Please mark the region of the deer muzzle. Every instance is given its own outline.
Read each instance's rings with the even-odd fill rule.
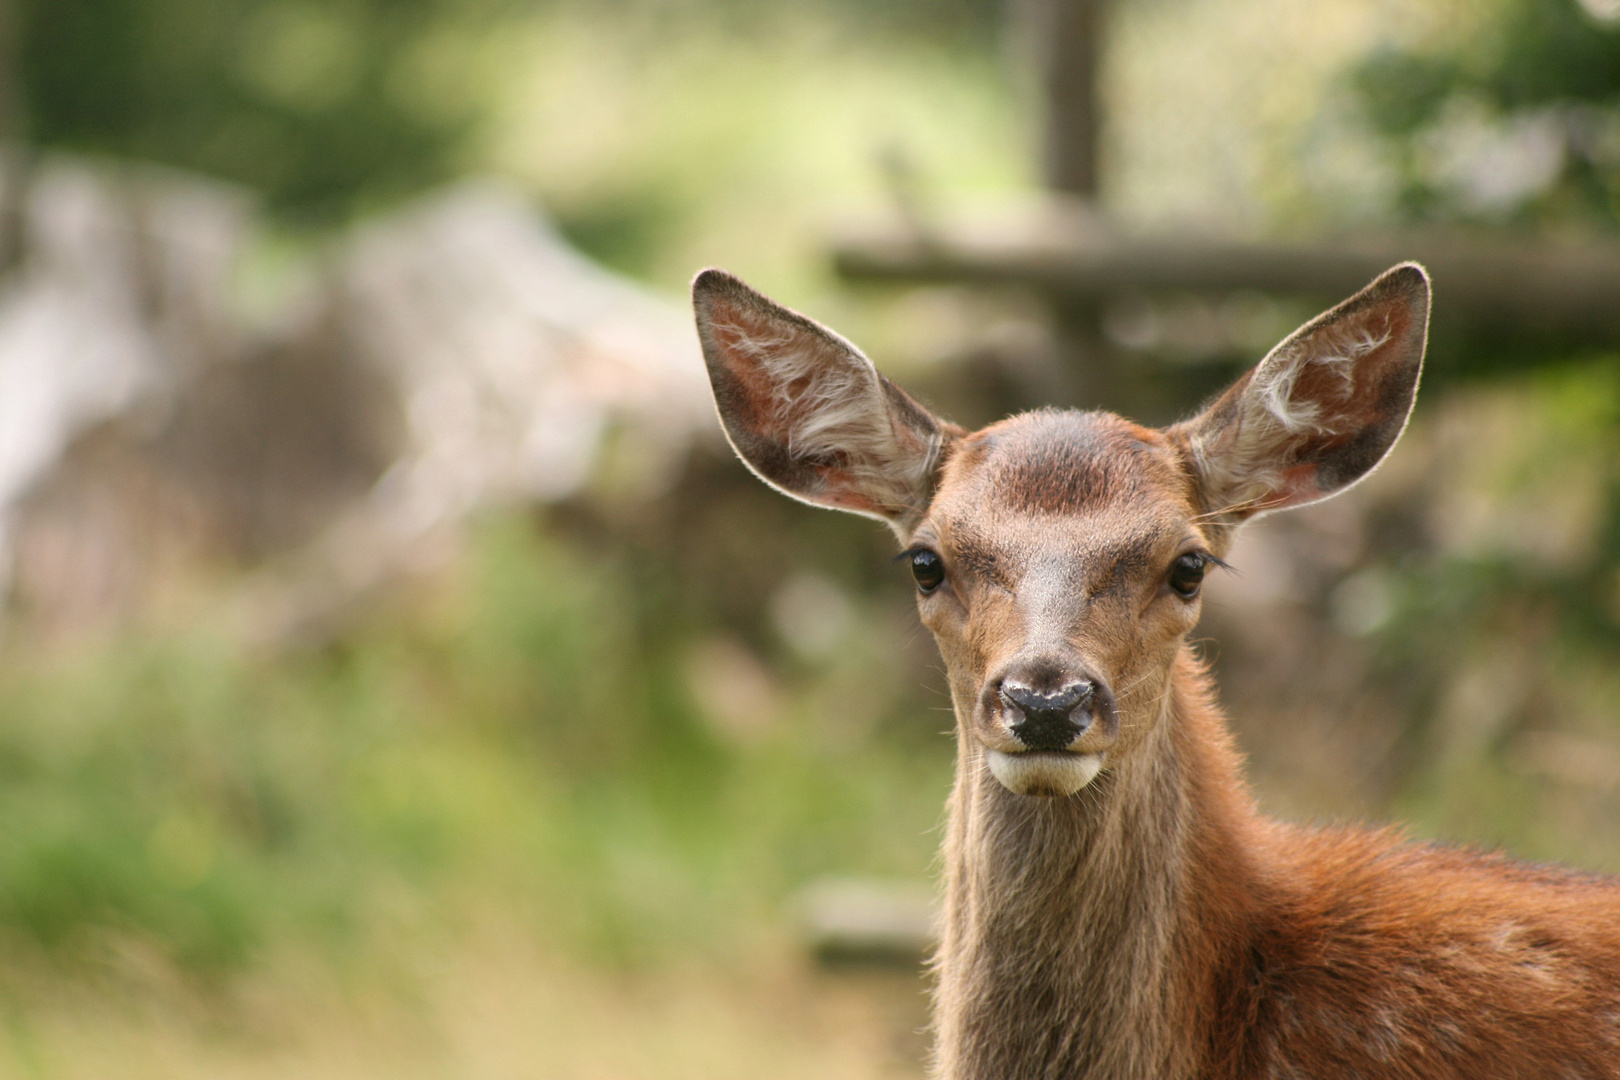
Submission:
[[[1087,785],[1100,772],[1118,726],[1113,697],[1106,684],[1092,677],[1052,678],[1022,678],[1010,675],[994,682],[986,695],[993,725],[1001,734],[986,747],[988,764],[995,778],[1012,793],[1030,795],[1068,795]]]

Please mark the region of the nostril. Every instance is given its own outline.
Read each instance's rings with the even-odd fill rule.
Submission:
[[[1050,694],[1039,692],[1030,687],[1015,683],[1004,683],[1000,691],[1002,697],[1010,704],[1027,715],[1038,713],[1053,714],[1065,717],[1077,707],[1089,701],[1094,695],[1095,685],[1087,680],[1069,684]]]
[[[1004,682],[999,692],[1005,703],[1023,717],[1009,726],[1010,732],[1030,749],[1065,749],[1090,726],[1090,715],[1083,712],[1077,719],[1074,714],[1091,703],[1095,695],[1095,685],[1087,680],[1069,684],[1052,693],[1042,693],[1022,684]]]

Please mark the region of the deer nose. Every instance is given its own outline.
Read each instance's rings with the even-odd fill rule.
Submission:
[[[1095,683],[1088,681],[1071,682],[1050,693],[1044,693],[1017,682],[1003,681],[999,693],[1004,702],[1023,717],[1009,726],[1010,733],[1030,750],[1065,750],[1090,727],[1092,718],[1091,708],[1095,695]]]

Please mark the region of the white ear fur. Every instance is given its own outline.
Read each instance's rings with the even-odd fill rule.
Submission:
[[[880,518],[902,532],[925,510],[947,428],[886,378],[850,343],[816,322],[774,303],[722,270],[706,270],[693,281],[693,296],[699,332],[721,422],[737,454],[767,483],[800,500]]]
[[[1169,430],[1183,444],[1210,515],[1233,522],[1262,513],[1317,501],[1350,487],[1372,471],[1394,445],[1410,416],[1422,367],[1430,302],[1429,278],[1420,266],[1408,263],[1392,268],[1355,296],[1301,327],[1200,415]]]

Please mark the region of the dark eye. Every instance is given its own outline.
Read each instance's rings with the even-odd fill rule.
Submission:
[[[1171,566],[1168,581],[1169,586],[1176,594],[1184,599],[1191,600],[1196,596],[1203,581],[1209,559],[1202,554],[1190,553],[1178,557]]]
[[[925,594],[934,591],[945,579],[945,569],[942,559],[935,552],[927,550],[919,550],[911,553],[910,562],[913,575],[920,590]]]

